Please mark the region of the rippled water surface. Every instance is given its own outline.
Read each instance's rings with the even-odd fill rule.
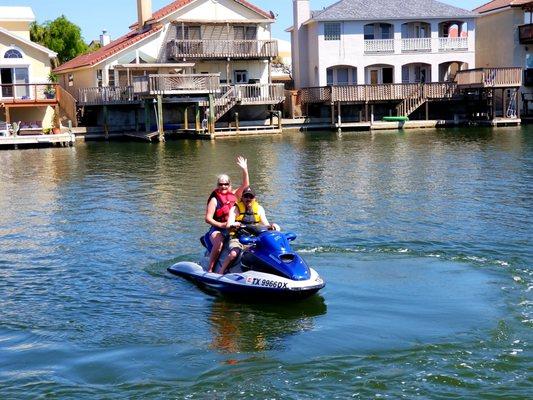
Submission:
[[[177,141],[159,145],[135,143],[80,143],[73,148],[0,151],[0,398],[143,398],[221,399],[226,398],[298,399],[309,398],[529,398],[533,395],[532,366],[532,294],[533,128],[493,130],[475,129],[344,134],[341,138],[325,132],[209,142]],[[306,301],[290,304],[244,304],[210,296],[187,282],[169,275],[165,268],[180,260],[195,260],[200,252],[198,237],[207,229],[203,219],[205,201],[219,173],[227,172],[238,182],[240,174],[233,160],[238,153],[249,157],[251,180],[271,220],[299,234],[296,247],[327,281],[326,289]]]

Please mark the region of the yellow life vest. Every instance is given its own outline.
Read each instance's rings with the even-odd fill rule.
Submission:
[[[251,210],[246,210],[246,206],[242,200],[236,203],[239,210],[239,214],[236,218],[236,221],[246,224],[252,224],[261,222],[261,217],[259,213],[259,203],[255,200],[253,200],[251,206]]]

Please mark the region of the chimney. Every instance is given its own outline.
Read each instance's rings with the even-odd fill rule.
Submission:
[[[152,1],[150,0],[137,0],[138,18],[138,29],[142,29],[145,26],[146,22],[152,18]]]
[[[103,30],[101,35],[100,36],[100,43],[101,47],[103,47],[109,44],[111,41],[110,37],[107,31],[108,30]]]
[[[307,27],[302,25],[311,18],[311,12],[309,0],[293,0],[293,25],[292,48],[292,56],[293,76],[296,88],[307,86],[308,76],[308,42]]]

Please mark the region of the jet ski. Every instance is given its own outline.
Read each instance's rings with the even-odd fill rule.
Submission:
[[[205,290],[218,294],[231,296],[246,297],[257,300],[270,298],[277,299],[300,299],[313,295],[325,286],[325,282],[314,269],[310,268],[302,258],[292,249],[290,242],[296,240],[296,234],[270,230],[265,227],[253,225],[241,227],[237,233],[239,240],[245,247],[239,257],[224,275],[213,272],[207,272],[209,260],[210,245],[207,235],[201,238],[202,245],[206,248],[204,255],[198,263],[186,261],[176,263],[167,269],[170,273],[190,280]],[[220,270],[220,262],[229,251],[225,250],[221,255],[214,271]]]

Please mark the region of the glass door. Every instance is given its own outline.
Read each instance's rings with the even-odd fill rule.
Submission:
[[[30,99],[29,77],[29,73],[28,68],[14,68],[15,84],[16,84],[15,89],[15,94],[16,98],[23,99]]]
[[[0,75],[1,93],[1,97],[6,98],[12,98],[14,94],[13,87],[13,72],[11,68],[0,68]]]

